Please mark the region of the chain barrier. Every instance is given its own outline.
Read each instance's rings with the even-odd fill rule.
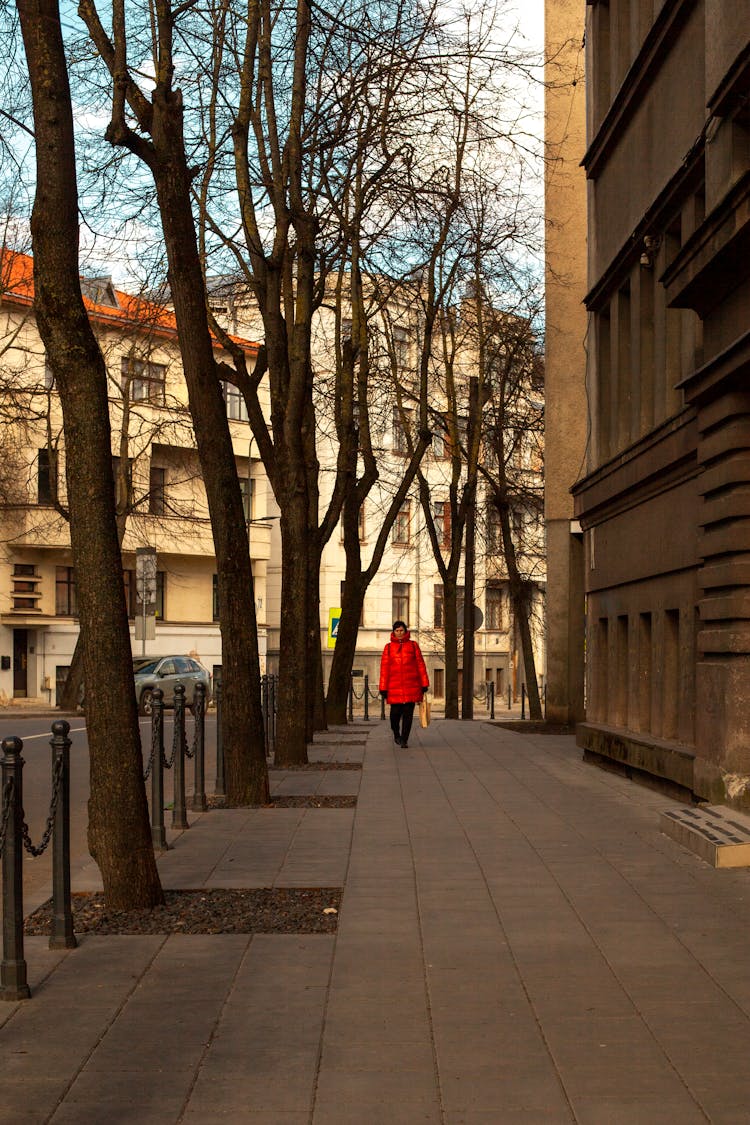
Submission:
[[[62,758],[57,758],[53,768],[53,788],[49,813],[43,835],[39,845],[35,846],[32,842],[27,824],[24,818],[24,809],[19,810],[22,820],[22,839],[25,850],[34,857],[42,855],[47,848],[52,837],[60,791],[63,768]]]
[[[153,708],[152,711],[151,738],[151,746],[150,755],[144,774],[144,781],[148,781],[153,768],[156,755],[156,734],[155,725],[153,719]]]
[[[172,769],[179,746],[179,733],[176,721],[173,728],[172,750],[171,755],[168,759],[165,753],[163,763],[165,769]]]

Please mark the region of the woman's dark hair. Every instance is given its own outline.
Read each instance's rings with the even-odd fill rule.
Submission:
[[[394,632],[398,626],[402,626],[406,631],[408,628],[406,623],[402,620],[395,620],[392,628]]]

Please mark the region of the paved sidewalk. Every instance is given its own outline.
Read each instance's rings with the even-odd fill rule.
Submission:
[[[314,756],[363,761],[364,770],[273,775],[279,792],[359,793],[357,808],[230,810],[202,814],[159,862],[165,886],[344,886],[337,936],[84,937],[76,951],[52,953],[41,938],[26,943],[32,1000],[0,1006],[0,1122],[93,1125],[246,1122],[250,1125],[489,1125],[581,1122],[590,1125],[748,1125],[750,1110],[750,871],[716,871],[658,832],[658,815],[669,799],[583,763],[572,738],[512,733],[490,724],[441,721],[413,734],[408,751],[393,747],[386,723],[371,723],[369,734],[335,733],[312,748]],[[77,888],[97,885],[89,867],[77,875]]]

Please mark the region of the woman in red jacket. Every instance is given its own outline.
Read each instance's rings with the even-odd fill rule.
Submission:
[[[390,707],[390,723],[396,744],[406,749],[412,724],[415,703],[420,702],[429,687],[429,679],[424,661],[418,644],[410,639],[410,635],[404,622],[399,620],[394,622],[390,642],[385,646],[381,660],[379,692],[386,697]]]

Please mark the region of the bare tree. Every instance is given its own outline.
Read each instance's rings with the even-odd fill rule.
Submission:
[[[77,187],[71,98],[57,0],[19,0],[18,7],[32,89],[37,160],[37,185],[32,220],[36,313],[40,330],[60,391],[66,434],[68,490],[71,514],[71,539],[79,576],[84,662],[91,698],[87,727],[91,766],[89,810],[89,848],[101,871],[106,897],[114,908],[152,907],[163,900],[150,834],[133,682],[128,628],[115,519],[105,365],[84,309],[78,274],[78,242]]]
[[[175,37],[179,18],[190,6],[175,8],[166,0],[152,9],[154,38],[148,46],[138,42],[138,13],[116,0],[111,37],[106,33],[94,0],[82,0],[79,11],[111,80],[112,110],[106,139],[134,154],[148,169],[153,178],[169,267],[169,280],[198,451],[207,493],[217,561],[224,694],[223,735],[226,769],[227,800],[231,804],[263,804],[269,797],[260,695],[260,675],[253,581],[241,493],[208,315],[204,278],[192,208],[191,186],[194,177],[185,143],[183,95],[175,83]],[[142,72],[127,63],[134,50],[151,50],[154,78],[150,97],[144,88]]]
[[[538,567],[543,557],[542,506],[543,429],[544,421],[543,373],[537,335],[531,315],[506,314],[487,307],[482,323],[484,360],[490,394],[484,417],[484,442],[490,455],[481,470],[489,502],[498,514],[513,617],[513,628],[519,635],[531,719],[542,719],[542,710],[535,664],[532,624],[539,590]]]

